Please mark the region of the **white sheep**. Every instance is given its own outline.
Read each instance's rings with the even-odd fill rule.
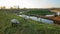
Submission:
[[[19,22],[17,19],[12,19],[11,21],[12,23],[12,27],[15,23],[15,25],[20,23]]]

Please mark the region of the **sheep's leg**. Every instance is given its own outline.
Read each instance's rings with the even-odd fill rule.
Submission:
[[[15,25],[16,25],[17,28],[17,21]]]
[[[12,27],[17,27],[18,24],[16,23],[12,23]]]
[[[12,28],[14,25],[14,23],[12,23]]]

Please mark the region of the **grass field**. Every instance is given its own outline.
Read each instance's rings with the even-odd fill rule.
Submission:
[[[31,10],[27,12],[22,13],[28,15],[34,14],[35,15],[49,15],[54,13],[49,10],[45,9],[39,9],[41,10],[37,9],[35,10]]]
[[[55,24],[54,26],[54,24],[48,25],[50,24],[45,24],[31,20],[26,21],[22,18],[18,16],[10,14],[4,13],[5,12],[0,12],[0,34],[60,34],[60,26]],[[10,21],[12,19],[14,19],[14,18],[19,20],[20,22],[17,26],[13,26],[13,28]]]

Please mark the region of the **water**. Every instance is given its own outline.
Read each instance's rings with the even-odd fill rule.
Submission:
[[[34,16],[30,16],[24,15],[19,15],[19,16],[27,19],[31,19],[37,21],[44,23],[50,24],[54,24],[52,20],[44,19],[42,18],[38,18]]]

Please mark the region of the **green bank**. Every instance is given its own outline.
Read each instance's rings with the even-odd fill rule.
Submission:
[[[34,20],[29,20],[27,21],[23,19],[23,18],[13,14],[8,14],[4,12],[0,12],[0,34],[60,34],[60,29],[59,25],[54,24],[50,24],[49,26],[49,24],[45,24],[40,22],[32,21]],[[15,19],[19,20],[20,23],[16,25],[18,26],[13,26],[13,28],[11,24],[13,23],[9,22],[12,20],[10,19]]]
[[[55,13],[47,9],[34,9],[30,10],[26,12],[22,13],[24,14],[29,15],[48,15],[55,14]]]

